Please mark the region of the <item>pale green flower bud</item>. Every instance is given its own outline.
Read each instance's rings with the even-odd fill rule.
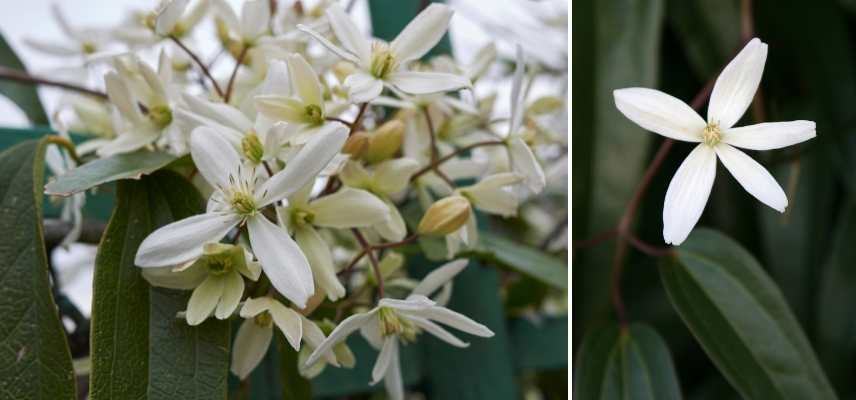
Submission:
[[[417,230],[420,235],[435,236],[444,236],[452,233],[456,231],[466,224],[471,214],[471,209],[469,201],[465,197],[458,195],[454,195],[442,199],[432,204],[426,212],[419,224]]]

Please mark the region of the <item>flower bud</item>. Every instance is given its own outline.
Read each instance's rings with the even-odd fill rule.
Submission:
[[[437,236],[444,236],[452,233],[456,231],[466,224],[471,214],[471,209],[469,201],[461,195],[454,195],[442,199],[432,204],[426,212],[419,224],[417,230],[420,235]]]
[[[359,131],[350,136],[345,143],[342,150],[343,153],[348,154],[354,158],[361,157],[364,152],[368,149],[369,143],[369,137],[365,132]]]
[[[393,157],[399,150],[402,144],[402,139],[405,127],[403,123],[399,120],[394,119],[385,123],[375,130],[369,137],[368,147],[363,157],[368,163],[376,163]]]

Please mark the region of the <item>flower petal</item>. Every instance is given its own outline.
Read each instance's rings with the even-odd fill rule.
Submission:
[[[276,121],[285,121],[297,124],[304,124],[305,116],[305,108],[304,104],[294,98],[278,95],[259,95],[254,98],[254,104],[259,113]]]
[[[736,147],[753,150],[764,150],[777,149],[806,141],[816,136],[816,124],[812,121],[799,120],[786,122],[763,123],[736,128],[730,128],[722,131],[722,141]]]
[[[763,72],[768,50],[767,45],[754,37],[723,70],[717,79],[711,94],[708,109],[708,122],[718,123],[721,129],[730,128],[740,119],[751,103],[759,85]]]
[[[188,302],[187,309],[185,314],[187,323],[192,326],[198,325],[204,321],[215,309],[223,293],[225,281],[220,277],[209,276],[194,290]]]
[[[415,17],[398,35],[390,44],[390,48],[396,56],[396,60],[402,63],[420,58],[424,55],[440,41],[448,28],[453,12],[448,6],[434,3],[429,6]]]
[[[370,383],[372,386],[383,378],[390,364],[393,353],[398,346],[397,337],[395,336],[387,336],[384,340],[372,370],[372,379]]]
[[[323,89],[316,73],[313,69],[301,55],[295,53],[287,56],[288,68],[290,76],[290,81],[297,93],[305,104],[311,104],[323,107]]]
[[[716,173],[716,154],[709,146],[700,143],[686,158],[676,172],[670,183],[665,197],[663,214],[664,228],[663,233],[665,242],[669,244],[678,245],[684,241],[700,217],[704,209],[710,193]]]
[[[247,219],[247,224],[252,247],[261,264],[262,268],[276,290],[291,301],[299,308],[304,308],[308,299],[314,292],[314,285],[311,270],[305,256],[291,237],[280,227],[273,224],[260,214]]]
[[[240,273],[234,271],[223,276],[224,286],[222,296],[215,311],[215,317],[222,320],[230,317],[238,306],[244,291],[244,282]]]
[[[151,234],[143,241],[138,250],[135,259],[135,264],[140,267],[153,267],[175,265],[197,258],[203,254],[202,245],[207,242],[218,242],[240,221],[240,217],[234,214],[224,213],[206,213],[180,220],[160,228]]]
[[[361,64],[360,58],[356,55],[334,44],[319,33],[307,26],[301,24],[297,25],[297,29],[311,36],[326,48],[338,56],[357,65]]]
[[[344,85],[348,90],[349,100],[354,103],[361,103],[371,101],[378,97],[383,90],[383,82],[380,80],[366,73],[358,71],[345,78]]]
[[[369,65],[371,61],[371,50],[370,43],[360,32],[358,28],[337,2],[326,9],[326,15],[330,25],[335,35],[341,44],[352,54],[356,55],[363,65]]]
[[[407,228],[404,220],[395,204],[385,198],[383,202],[387,205],[389,213],[389,217],[388,219],[374,225],[372,227],[381,237],[388,241],[392,241],[393,242],[403,240],[407,233]]]
[[[336,228],[368,227],[376,223],[382,222],[389,218],[389,209],[383,201],[367,191],[348,187],[344,187],[333,194],[322,197],[310,203],[308,208],[314,215],[313,224],[317,226]]]
[[[323,333],[316,323],[305,317],[301,317],[303,336],[303,340],[308,347],[315,348],[319,346],[325,339],[325,337]],[[335,351],[329,351],[324,356],[326,362],[339,368],[339,363],[334,352]],[[309,354],[307,354],[307,360]]]
[[[186,8],[188,4],[189,0],[172,0],[162,8],[156,17],[155,22],[155,32],[159,35],[166,36],[171,34]]]
[[[355,314],[343,320],[319,346],[312,353],[306,363],[307,366],[313,364],[324,354],[328,351],[336,344],[344,340],[349,335],[365,324],[369,323],[374,320],[374,315],[377,309],[374,309],[367,313],[363,313]]]
[[[241,325],[236,335],[232,350],[231,372],[237,376],[241,380],[246,379],[249,375],[261,361],[267,352],[272,338],[273,332],[272,326],[264,327],[257,325],[253,319],[245,319]]]
[[[245,40],[254,40],[266,32],[268,28],[270,17],[270,6],[268,0],[248,0],[243,3],[241,14],[241,19],[240,23],[241,37]]]
[[[316,178],[318,174],[341,149],[348,137],[348,128],[339,123],[337,128],[326,134],[313,137],[306,144],[286,165],[284,169],[273,176],[268,180],[256,191],[262,195],[259,206],[261,207],[289,196],[311,180]]]
[[[144,118],[137,104],[137,99],[131,91],[125,81],[118,73],[110,71],[104,77],[106,91],[111,104],[115,105],[121,114],[123,116],[133,123],[141,121]]]
[[[481,337],[492,337],[494,334],[490,329],[464,315],[443,307],[433,306],[422,310],[414,311],[401,311],[405,314],[425,318],[441,323],[469,334]]]
[[[408,94],[416,95],[436,93],[450,91],[454,91],[471,87],[471,83],[467,77],[447,73],[435,72],[407,71],[400,71],[391,74],[386,80],[397,89]]]
[[[469,346],[469,343],[463,341],[458,338],[437,324],[427,319],[410,315],[410,320],[421,329],[431,334],[441,340],[453,346],[461,348],[465,348]]]
[[[523,118],[524,110],[525,93],[522,89],[525,70],[525,61],[522,47],[518,44],[516,47],[516,64],[512,81],[511,102],[510,126],[509,133],[514,134],[518,132],[521,126]]]
[[[311,227],[303,227],[295,230],[295,240],[305,254],[308,260],[318,287],[325,292],[330,301],[335,301],[344,296],[346,293],[345,289],[337,277],[331,253],[329,246],[317,232]]]
[[[275,324],[285,336],[289,344],[296,350],[300,350],[300,343],[303,334],[301,317],[298,313],[278,302],[274,302],[271,306],[269,310]]]
[[[411,293],[425,296],[429,296],[444,284],[450,281],[468,265],[468,259],[458,259],[447,263],[427,274]]]
[[[224,188],[230,186],[230,175],[237,176],[237,170],[241,163],[240,157],[234,146],[212,128],[201,126],[192,131],[190,143],[192,158],[201,175],[213,186]]]
[[[399,357],[399,346],[395,346],[391,355],[389,365],[384,380],[385,386],[390,400],[404,400],[404,388]]]
[[[512,169],[524,177],[524,182],[529,190],[534,194],[540,193],[546,187],[546,178],[542,168],[535,157],[532,151],[522,138],[518,137],[514,137],[508,143],[509,157]]]
[[[419,164],[416,160],[409,158],[399,158],[385,161],[377,165],[374,172],[374,182],[378,189],[384,193],[390,195],[400,192],[406,188],[412,175],[420,168]]]
[[[239,314],[243,318],[249,318],[254,317],[259,314],[270,309],[275,300],[266,296],[262,296],[264,297],[252,298],[248,297],[245,301],[243,306]]]
[[[691,142],[701,142],[703,131],[706,125],[705,121],[687,104],[676,98],[660,91],[644,88],[627,88],[613,91],[616,108],[629,119],[641,127],[645,129],[673,139]]]
[[[721,143],[716,148],[716,154],[728,170],[746,191],[763,203],[780,212],[784,212],[788,202],[786,195],[773,176],[761,165],[743,152],[725,143]]]

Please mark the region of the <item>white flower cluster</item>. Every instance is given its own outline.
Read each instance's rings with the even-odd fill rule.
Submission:
[[[492,44],[484,48],[470,64],[462,65],[446,55],[422,60],[445,34],[454,11],[440,3],[428,6],[391,42],[365,37],[340,5],[324,0],[316,9],[306,10],[299,1],[286,9],[266,0],[245,0],[239,14],[222,0],[171,0],[151,12],[136,14],[119,28],[103,31],[74,29],[56,12],[73,44],[59,45],[31,41],[32,46],[56,55],[84,57],[87,62],[111,66],[104,79],[108,102],[77,98],[71,102],[78,128],[99,136],[79,146],[80,153],[104,158],[131,152],[164,152],[193,159],[195,185],[209,196],[206,212],[163,226],[145,238],[134,260],[153,285],[193,291],[183,316],[191,326],[209,319],[244,318],[233,346],[232,372],[244,380],[264,357],[276,326],[300,355],[300,372],[310,378],[327,365],[351,367],[355,361],[343,340],[357,329],[380,353],[372,373],[373,383],[383,380],[392,399],[404,397],[399,363],[399,344],[412,342],[425,331],[458,348],[468,345],[439,324],[484,338],[494,335],[487,327],[444,307],[450,295],[452,278],[467,266],[467,259],[456,259],[428,274],[419,284],[405,277],[401,256],[393,250],[426,236],[445,238],[449,260],[478,244],[475,210],[506,217],[516,215],[522,200],[545,190],[546,176],[531,146],[555,144],[540,118],[565,108],[561,99],[547,96],[527,105],[527,73],[522,50],[518,47],[508,119],[492,118],[494,95],[476,99],[474,86],[498,57]],[[191,32],[207,17],[213,20],[224,57],[232,56],[235,66],[228,76],[216,78],[193,50]],[[414,232],[409,232],[398,206],[407,201],[419,202],[425,211]],[[335,320],[310,318],[323,305],[336,310]],[[154,50],[159,57],[155,67],[143,61],[142,53]]]

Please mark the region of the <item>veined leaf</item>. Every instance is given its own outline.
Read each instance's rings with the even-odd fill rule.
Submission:
[[[25,113],[32,125],[49,125],[49,120],[39,98],[36,85],[25,83],[4,80],[0,80],[0,93],[16,104]],[[0,35],[0,66],[6,67],[17,71],[26,72],[26,68],[2,35]]]
[[[51,195],[68,196],[108,182],[124,179],[139,179],[143,176],[151,173],[165,166],[177,158],[172,155],[158,152],[144,151],[139,151],[131,153],[120,154],[86,163],[57,178],[45,186],[45,193]]]
[[[479,242],[480,248],[476,251],[477,255],[485,259],[537,279],[558,289],[566,289],[568,281],[568,266],[560,260],[528,246],[523,245],[486,232],[480,232]]]
[[[628,398],[658,400],[681,399],[681,393],[671,356],[665,343],[655,331],[646,325],[632,324],[623,331],[615,324],[591,331],[584,340],[578,357],[574,382],[574,398],[589,399],[615,400]]]
[[[44,158],[46,141],[31,140],[19,144],[0,153],[0,226],[8,228],[0,249],[0,350],[0,392],[3,398],[16,399],[76,399],[75,382],[70,353],[51,292],[42,227],[42,188],[44,176]]]
[[[664,263],[661,270],[663,284],[675,308],[713,362],[734,387],[747,399],[835,399],[836,395],[823,372],[802,330],[777,287],[753,257],[737,243],[721,234],[707,229],[697,229],[677,251],[677,262]]]

